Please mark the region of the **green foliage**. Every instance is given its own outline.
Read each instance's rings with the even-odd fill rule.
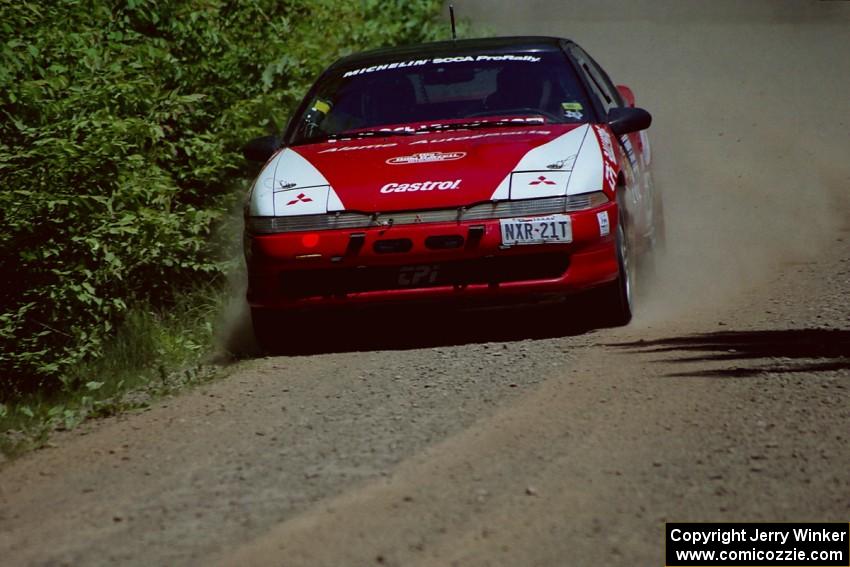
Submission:
[[[129,409],[147,406],[151,400],[212,378],[220,372],[220,367],[208,363],[211,346],[215,342],[214,329],[229,298],[218,286],[208,285],[181,296],[166,310],[130,308],[116,334],[105,343],[102,357],[90,359],[76,365],[64,375],[64,381],[77,386],[56,391],[41,391],[19,396],[11,405],[0,404],[0,463],[3,455],[13,457],[31,448],[44,445],[52,431],[72,428],[88,418],[105,416]]]
[[[102,355],[104,342],[126,315],[128,307],[138,303],[167,308],[179,294],[201,282],[220,281],[228,266],[214,235],[246,185],[240,148],[247,139],[278,129],[321,69],[339,56],[370,47],[419,42],[445,35],[444,25],[434,23],[441,6],[440,0],[163,0],[59,0],[51,2],[0,0],[0,325],[0,401],[37,390],[88,387],[98,380],[74,383],[70,369]]]

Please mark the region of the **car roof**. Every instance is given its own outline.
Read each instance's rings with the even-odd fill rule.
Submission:
[[[368,63],[378,62],[407,57],[433,57],[476,54],[483,53],[527,53],[560,51],[560,42],[569,41],[561,38],[542,36],[514,36],[510,37],[501,37],[453,40],[379,49],[356,53],[342,58],[335,62],[328,70],[343,67],[358,66]]]

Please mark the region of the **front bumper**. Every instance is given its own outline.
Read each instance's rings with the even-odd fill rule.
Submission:
[[[245,242],[249,281],[247,301],[255,309],[293,309],[402,302],[455,301],[480,300],[498,302],[566,294],[590,288],[617,279],[616,241],[617,204],[612,202],[590,210],[570,213],[572,228],[572,243],[502,246],[499,220],[490,220],[412,224],[362,229],[344,229],[259,235],[246,233]],[[602,235],[598,213],[607,213],[610,225],[608,234]]]

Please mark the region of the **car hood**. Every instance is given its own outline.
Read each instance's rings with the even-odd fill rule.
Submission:
[[[265,165],[252,190],[249,213],[256,216],[286,216],[342,211],[381,212],[459,207],[492,200],[521,199],[582,193],[602,189],[602,162],[598,140],[590,126],[573,124],[524,124],[514,127],[475,129],[318,143],[282,149]]]

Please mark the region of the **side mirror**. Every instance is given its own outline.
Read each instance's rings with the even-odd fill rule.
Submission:
[[[633,92],[628,86],[622,85],[617,85],[617,89],[622,97],[626,103],[628,107],[635,107],[635,97]]]
[[[618,136],[646,129],[651,125],[652,119],[650,113],[641,108],[619,107],[614,107],[609,110],[608,117],[608,123],[613,133]]]
[[[280,140],[275,136],[263,136],[249,141],[242,149],[244,157],[249,161],[264,163],[270,159],[273,154],[277,151],[280,146]]]

